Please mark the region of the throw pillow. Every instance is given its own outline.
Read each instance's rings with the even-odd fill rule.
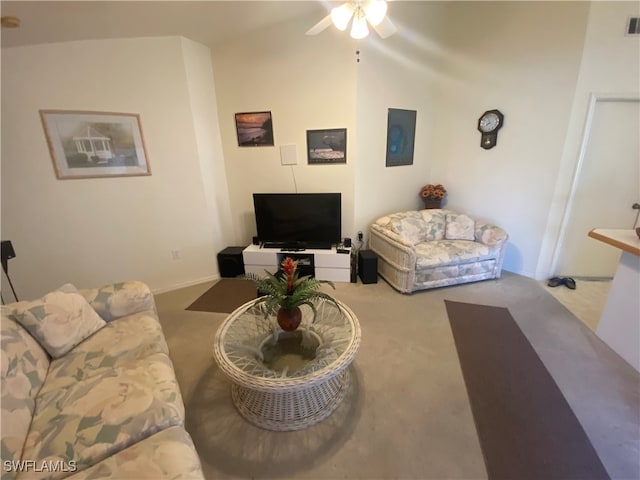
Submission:
[[[85,339],[106,325],[105,321],[96,313],[83,296],[78,293],[59,291],[49,293],[39,300],[28,302],[20,302],[15,305],[13,316],[47,351],[54,358],[59,358]]]
[[[448,213],[446,217],[445,238],[451,240],[469,240],[473,241],[475,238],[475,221],[470,217],[468,215],[455,213]]]
[[[420,211],[426,225],[426,235],[423,241],[428,241],[443,240],[445,233],[445,226],[446,222],[445,211],[440,209],[425,209]]]
[[[69,283],[67,283],[58,288],[57,291],[63,292],[66,293],[79,293],[79,290],[73,284]]]
[[[427,235],[427,225],[423,218],[419,212],[406,212],[395,215],[392,219],[389,224],[392,231],[393,231],[412,244],[415,245],[424,241]]]

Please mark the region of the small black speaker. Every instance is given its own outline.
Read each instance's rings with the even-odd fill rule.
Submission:
[[[217,258],[220,275],[222,277],[234,277],[245,274],[242,252],[247,247],[228,247],[218,253]]]
[[[8,275],[8,260],[16,257],[16,255],[11,241],[7,240],[0,242],[1,252],[1,263],[4,271]]]
[[[353,245],[352,244],[351,238],[345,236],[343,244],[345,248],[349,248]]]
[[[255,245],[259,245],[259,240],[258,236],[253,236],[252,239],[252,244]]]
[[[16,255],[11,241],[7,240],[6,241],[2,241],[0,242],[1,252],[1,256],[2,260],[5,260],[15,258]]]
[[[358,274],[363,284],[368,284],[377,283],[378,277],[377,268],[378,258],[374,251],[368,250],[360,250],[358,256]]]

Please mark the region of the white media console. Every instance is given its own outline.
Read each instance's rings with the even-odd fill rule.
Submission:
[[[243,250],[244,269],[246,273],[264,274],[265,270],[275,274],[283,258],[289,256],[295,259],[300,258],[302,264],[304,260],[310,260],[313,267],[313,272],[316,279],[340,282],[350,282],[351,276],[351,249],[347,248],[348,253],[338,253],[335,247],[328,249],[306,249],[298,251],[284,251],[279,248],[264,248],[259,245],[250,245]]]

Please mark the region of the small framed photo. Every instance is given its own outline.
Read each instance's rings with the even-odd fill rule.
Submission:
[[[389,108],[388,113],[387,148],[386,149],[386,166],[412,165],[413,162],[416,120],[416,111],[410,110],[395,109]]]
[[[346,128],[340,128],[338,129],[312,130],[307,130],[307,142],[308,164],[346,164]]]
[[[242,147],[249,146],[274,146],[274,136],[271,112],[265,112],[236,113],[235,117],[238,145]]]
[[[57,179],[62,179],[133,176],[151,175],[150,167],[138,114],[82,111],[39,110]]]

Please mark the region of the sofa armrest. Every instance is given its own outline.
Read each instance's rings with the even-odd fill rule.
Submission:
[[[389,263],[402,270],[406,271],[415,269],[416,261],[416,255],[414,245],[394,232],[377,224],[372,224],[370,228],[370,248]]]
[[[157,315],[155,303],[153,296],[149,288],[145,283],[138,281],[128,281],[107,285],[93,289],[84,289],[79,291],[96,311],[101,318],[108,322],[112,320],[145,311],[152,311]]]
[[[490,246],[499,246],[507,242],[508,238],[507,232],[503,229],[497,226],[479,221],[476,221],[475,232],[475,241]]]
[[[371,226],[371,231],[374,232],[374,231],[382,237],[395,244],[397,244],[402,248],[407,248],[413,250],[414,246],[411,242],[400,235],[391,230],[387,228],[374,223]]]

